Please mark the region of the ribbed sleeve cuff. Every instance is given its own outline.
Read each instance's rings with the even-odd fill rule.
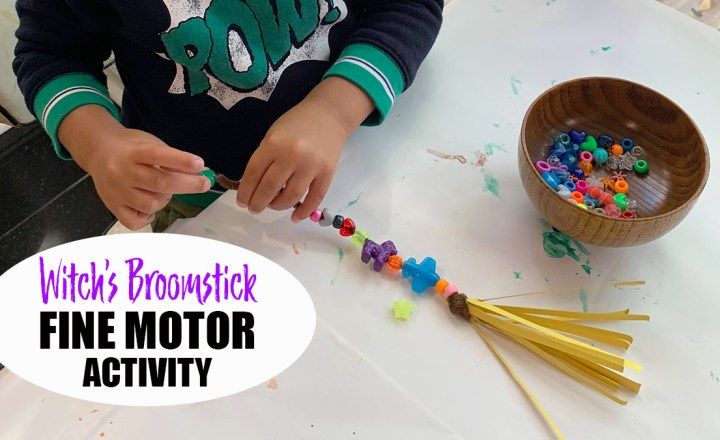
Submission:
[[[380,49],[367,44],[351,44],[344,49],[337,60],[326,73],[324,77],[336,76],[341,77],[352,82],[366,93],[375,105],[375,111],[364,121],[362,125],[379,125],[387,117],[396,98],[405,89],[405,82],[401,71],[393,59],[386,53]]]
[[[58,140],[58,130],[61,122],[71,111],[83,105],[90,104],[95,104],[105,107],[116,119],[120,120],[120,113],[117,107],[109,97],[107,88],[91,75],[83,73],[73,73],[59,76],[46,83],[37,93],[34,102],[34,112],[40,122],[46,130],[51,139],[57,155],[64,159],[72,159],[67,151]]]

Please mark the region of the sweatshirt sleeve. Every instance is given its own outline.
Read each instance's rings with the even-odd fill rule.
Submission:
[[[117,119],[121,118],[118,109],[109,97],[102,63],[110,56],[110,45],[106,36],[85,20],[64,1],[42,0],[17,0],[16,7],[20,21],[16,36],[18,40],[13,67],[20,89],[24,96],[26,104],[49,134],[57,154],[63,159],[72,159],[58,139],[57,134],[61,121],[73,110],[85,104],[96,104],[104,107]]]
[[[359,26],[346,40],[344,48],[338,58],[325,75],[341,77],[352,82],[364,91],[374,103],[376,109],[362,125],[379,125],[387,116],[397,96],[411,84],[420,65],[432,46],[440,29],[442,18],[443,0],[373,0],[368,2],[364,17]]]

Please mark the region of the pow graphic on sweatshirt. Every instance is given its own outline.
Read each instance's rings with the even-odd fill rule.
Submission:
[[[306,60],[328,60],[330,53],[328,38],[331,27],[344,19],[348,9],[342,0],[163,0],[170,16],[170,27],[160,35],[166,54],[159,54],[176,62],[176,75],[168,89],[168,93],[197,95],[204,93],[216,99],[225,109],[229,109],[244,98],[253,97],[268,101],[283,72],[289,65]]]

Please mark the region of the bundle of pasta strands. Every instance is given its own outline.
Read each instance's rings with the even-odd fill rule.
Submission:
[[[479,299],[467,299],[461,293],[455,298],[449,298],[451,311],[467,319],[487,344],[544,419],[557,438],[564,438],[547,412],[529,388],[518,376],[485,331],[489,329],[506,337],[524,347],[563,373],[618,404],[624,405],[628,402],[617,394],[621,392],[638,393],[640,384],[620,374],[627,367],[640,373],[642,367],[637,363],[590,344],[589,342],[613,347],[624,352],[634,341],[630,335],[586,325],[587,322],[650,320],[647,315],[630,314],[628,310],[605,313],[593,313],[522,307],[494,305]],[[465,313],[456,312],[462,305],[467,308]]]

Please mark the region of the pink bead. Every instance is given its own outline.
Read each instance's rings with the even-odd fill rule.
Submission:
[[[575,183],[576,185],[576,190],[580,192],[582,194],[586,194],[586,193],[588,189],[588,183],[584,180],[579,180]]]
[[[460,292],[459,291],[457,287],[457,286],[452,283],[449,283],[445,288],[443,291],[443,297],[447,299],[448,297],[454,293]]]
[[[322,217],[322,213],[321,210],[317,209],[311,213],[310,218],[313,222],[319,222]]]

